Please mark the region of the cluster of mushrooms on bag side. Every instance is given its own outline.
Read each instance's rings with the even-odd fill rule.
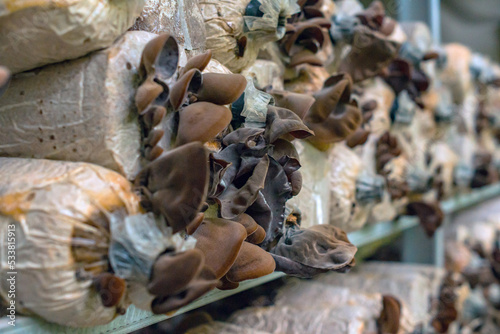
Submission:
[[[422,23],[400,23],[387,16],[380,0],[365,8],[356,0],[232,0],[216,2],[190,0],[50,1],[25,2],[0,0],[0,228],[3,236],[12,224],[17,232],[17,311],[42,317],[48,321],[78,328],[106,324],[125,312],[130,305],[159,314],[172,312],[214,289],[235,289],[244,281],[279,271],[305,279],[329,271],[347,273],[355,264],[356,247],[349,241],[346,233],[403,215],[416,215],[428,235],[432,236],[444,218],[438,202],[455,194],[497,182],[500,165],[500,67],[462,45],[434,46],[428,27]],[[2,279],[0,290],[3,302],[9,303],[7,281]],[[2,275],[7,272],[7,254],[1,253]]]

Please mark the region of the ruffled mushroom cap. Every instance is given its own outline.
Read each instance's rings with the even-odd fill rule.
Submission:
[[[377,322],[378,328],[380,333],[387,334],[398,334],[399,332],[401,316],[401,304],[398,299],[392,296],[388,295],[383,295],[382,297],[383,309]]]
[[[323,89],[314,95],[315,101],[304,119],[305,124],[316,134],[308,140],[315,145],[328,144],[344,140],[349,136],[355,132],[360,125],[362,120],[361,112],[354,101],[351,100],[351,92],[352,82],[349,75],[341,74],[330,77],[325,83]]]
[[[294,145],[288,141],[283,139],[279,139],[273,143],[274,148],[273,152],[272,157],[282,165],[290,183],[292,188],[292,196],[296,196],[300,191],[302,187],[302,176],[299,170],[301,166],[300,164],[299,155]]]
[[[207,266],[214,272],[217,279],[222,278],[229,270],[235,261],[239,253],[243,243],[247,236],[247,232],[244,226],[236,222],[224,219],[205,219],[194,233],[193,236],[197,239],[196,248],[201,250],[205,256]]]
[[[357,83],[376,76],[396,57],[399,49],[399,44],[385,38],[382,34],[375,32],[364,26],[356,26],[354,30],[353,44],[351,50],[345,58],[341,62],[339,66],[339,72],[344,72],[350,74],[354,83]]]
[[[444,218],[444,214],[439,206],[439,203],[428,203],[421,201],[415,201],[417,202],[412,202],[407,205],[406,210],[407,214],[411,216],[417,216],[419,219],[421,225],[424,229],[426,233],[429,237],[432,237],[437,229],[441,226]]]
[[[295,138],[304,139],[314,135],[314,132],[309,129],[295,113],[288,109],[272,106],[268,106],[265,135],[269,143],[272,143],[281,137],[289,134]]]
[[[357,250],[355,246],[350,243],[345,232],[331,225],[317,225],[306,229],[301,229],[295,226],[288,228],[283,236],[275,247],[270,251],[276,263],[276,270],[285,272],[290,275],[305,278],[310,278],[320,273],[330,271],[337,271],[344,272],[350,269],[354,264],[354,256]]]
[[[184,290],[174,295],[162,296],[156,297],[151,304],[152,312],[156,314],[164,314],[180,308],[190,303],[216,287],[217,281],[213,272],[208,267],[204,266],[198,276],[189,283]]]
[[[275,105],[282,108],[288,109],[294,112],[300,119],[304,119],[306,114],[314,103],[315,99],[309,95],[277,90],[273,90],[269,93],[275,98]]]
[[[6,67],[0,66],[0,97],[2,96],[7,89],[11,78],[10,72]]]
[[[168,225],[172,227],[175,233],[186,228],[189,223],[193,221],[205,202],[208,186],[209,177],[208,158],[208,152],[201,143],[195,142],[180,147],[165,153],[163,156],[147,165],[136,177],[135,186],[141,190],[143,196],[141,204],[147,209],[151,209],[154,213],[163,215]]]
[[[442,308],[439,313],[432,321],[432,326],[437,333],[448,333],[448,330],[452,322],[454,322],[458,317],[458,313],[455,307],[453,306],[448,306],[446,307],[442,307]]]
[[[241,127],[226,135],[222,139],[222,149],[213,155],[212,171],[219,171],[212,177],[210,196],[209,200],[219,204],[221,217],[225,219],[237,220],[242,218],[244,213],[251,217],[259,225],[256,230],[247,236],[248,242],[258,244],[265,250],[277,238],[281,235],[285,214],[285,202],[300,191],[302,179],[298,170],[300,166],[298,154],[293,146],[286,140],[289,136],[303,138],[313,134],[303,123],[299,116],[287,109],[267,105],[266,128],[251,128]],[[226,164],[224,168],[221,163],[216,163],[215,159]]]
[[[234,182],[228,186],[224,192],[219,196],[217,198],[217,202],[219,203],[222,217],[227,219],[231,219],[235,218],[246,211],[255,201],[259,195],[259,193],[265,186],[266,177],[269,167],[269,158],[267,155],[260,158],[256,158],[258,161],[254,168],[247,173],[243,174],[242,179],[246,181],[242,186],[238,187]],[[241,171],[237,172],[241,174]]]
[[[259,245],[266,250],[272,242],[281,235],[285,216],[285,204],[292,196],[292,188],[285,170],[281,164],[270,156],[269,159],[269,165],[263,189],[259,191],[259,193],[255,201],[248,209],[246,213],[252,216],[265,231],[265,239]]]
[[[111,273],[105,272],[107,273],[102,273],[93,279],[93,286],[96,290],[100,297],[103,306],[108,307],[114,307],[118,306],[124,295],[126,290],[126,282],[121,278],[116,276]]]
[[[194,219],[194,220],[189,223],[186,228],[186,232],[188,235],[192,235],[201,224],[205,218],[205,214],[203,212],[199,212]],[[203,207],[202,210],[204,209]]]
[[[451,323],[457,320],[459,314],[457,310],[457,289],[465,283],[466,284],[462,275],[456,275],[453,273],[448,273],[444,279],[439,294],[439,301],[436,315],[431,323],[437,333],[447,333]]]
[[[225,276],[229,282],[240,282],[245,280],[258,278],[273,273],[276,266],[272,256],[261,248],[248,242],[244,242],[236,259],[236,260]]]

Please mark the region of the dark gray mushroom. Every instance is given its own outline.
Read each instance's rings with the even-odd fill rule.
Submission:
[[[309,278],[323,272],[332,271],[347,272],[355,263],[354,258],[357,248],[350,243],[345,232],[331,225],[317,225],[306,229],[302,229],[296,225],[292,225],[286,229],[285,233],[276,246],[270,251],[276,263],[276,270],[285,272],[290,275],[306,278]]]

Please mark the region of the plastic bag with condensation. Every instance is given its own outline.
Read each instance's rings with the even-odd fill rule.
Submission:
[[[141,132],[134,100],[138,83],[138,71],[144,46],[157,35],[142,31],[133,31],[125,34],[110,47],[78,59],[48,66],[35,71],[19,74],[12,79],[9,87],[0,100],[0,156],[52,159],[56,160],[90,162],[116,171],[132,180],[141,168],[140,159]]]
[[[446,142],[450,147],[460,158],[460,160],[456,167],[454,177],[455,183],[457,184],[459,191],[467,191],[474,173],[474,157],[477,150],[477,141],[475,133],[475,117],[478,105],[477,97],[472,94],[468,94],[464,99],[463,105],[458,108],[458,117],[455,118],[455,122],[448,132],[445,139]]]
[[[323,224],[328,224],[330,220],[329,216],[330,212],[330,186],[328,180],[328,175],[330,167],[328,163],[328,153],[319,151],[314,147],[306,142],[295,140],[293,143],[298,152],[301,165],[300,172],[302,175],[302,188],[299,194],[288,201],[287,206],[293,210],[301,213],[301,227],[306,228],[314,225]]]
[[[113,43],[115,39],[130,28],[143,8],[144,0],[49,0],[27,1],[0,0],[0,64],[9,68],[11,72],[16,73],[28,70],[45,65],[83,56],[92,51],[107,47]]]
[[[91,164],[32,159],[0,158],[0,234],[6,236],[9,229],[14,229],[16,236],[16,293],[15,300],[18,312],[37,315],[51,322],[74,327],[87,327],[108,323],[132,302],[138,306],[146,305],[143,300],[150,301],[150,295],[131,296],[127,289],[117,307],[104,307],[98,293],[93,287],[93,277],[108,271],[110,254],[112,259],[111,264],[126,281],[143,285],[149,274],[149,266],[163,250],[163,247],[185,249],[194,246],[192,241],[177,240],[159,227],[154,228],[154,221],[151,216],[140,215],[139,199],[131,190],[129,182],[116,172]],[[0,276],[4,279],[10,270],[4,239],[0,243],[3,249],[0,255]],[[7,279],[0,281],[0,295],[7,303],[9,289]],[[125,245],[126,252],[118,252],[109,245],[116,242]]]
[[[245,127],[258,127],[263,128],[266,124],[267,110],[268,106],[273,100],[272,96],[269,94],[259,90],[254,86],[253,78],[247,78],[247,85],[244,92],[244,107],[240,115],[245,117]]]
[[[358,230],[365,224],[368,217],[372,202],[368,197],[367,192],[371,191],[365,187],[370,187],[369,182],[366,177],[362,179],[363,171],[362,160],[350,149],[343,143],[338,143],[329,151],[328,163],[330,167],[328,174],[328,179],[330,186],[330,216],[329,224],[333,225],[340,228],[346,232],[350,232]],[[364,200],[359,203],[357,199],[364,195]]]
[[[377,318],[382,311],[382,295],[379,293],[367,293],[351,290],[347,287],[328,285],[312,280],[308,280],[290,279],[285,286],[279,289],[275,301],[275,306],[288,306],[301,309],[341,308],[347,305],[358,306],[366,312],[366,318]]]
[[[206,48],[212,50],[214,58],[218,60],[232,71],[238,73],[253,63],[257,58],[258,52],[265,44],[279,40],[284,36],[286,19],[301,10],[295,0],[263,0],[259,1],[239,0],[230,0],[218,2],[212,2],[201,0],[199,4],[204,18],[207,34]]]
[[[316,310],[304,309],[300,309],[285,306],[283,307],[275,307],[249,308],[236,312],[230,318],[228,321],[239,326],[249,327],[257,330],[275,333],[300,334],[308,333],[315,334],[360,334],[365,333],[365,320],[364,315],[359,308],[348,306],[341,308],[328,308]]]
[[[393,202],[385,184],[385,179],[383,182],[384,186],[381,187],[381,176],[376,173],[376,146],[380,136],[381,131],[377,131],[370,134],[366,143],[361,146],[356,147],[356,152],[363,163],[363,170],[360,176],[360,181],[366,180],[364,181],[372,188],[377,190],[373,193],[369,191],[371,203],[367,208],[369,212],[365,222],[369,223],[374,223],[393,220],[397,215],[401,205],[396,205],[397,203]],[[359,182],[358,186],[363,188],[363,182]],[[357,193],[362,199],[361,193]],[[375,113],[374,118],[377,117]],[[365,219],[363,216],[361,218]]]
[[[256,88],[263,90],[267,87],[271,87],[276,90],[284,90],[284,81],[283,77],[284,73],[284,69],[278,63],[268,60],[258,59],[249,67],[244,70],[241,74],[245,76],[253,79]]]
[[[177,42],[187,51],[195,54],[203,52],[205,48],[206,37],[205,24],[199,8],[197,0],[145,0],[146,3],[142,12],[135,22],[133,30],[142,30],[158,34],[167,33],[176,38]]]
[[[336,275],[326,274],[318,276],[317,281],[325,284],[348,288],[354,291],[366,293],[378,293],[392,295],[398,298],[403,306],[402,328],[410,333],[417,326],[420,324],[428,325],[432,315],[433,305],[432,301],[438,296],[441,283],[445,275],[445,269],[436,267],[421,265],[380,262],[374,262],[372,263],[366,263],[362,266],[353,270],[347,275]]]

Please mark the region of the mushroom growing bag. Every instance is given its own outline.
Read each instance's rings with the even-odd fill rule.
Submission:
[[[182,238],[162,221],[157,221],[152,214],[141,214],[138,197],[131,191],[129,182],[117,173],[92,164],[28,159],[0,158],[0,174],[2,178],[0,185],[0,233],[4,235],[13,230],[16,238],[16,307],[22,313],[35,314],[49,321],[72,327],[85,327],[106,324],[124,311],[132,303],[141,308],[151,311],[151,303],[155,296],[150,294],[146,288],[150,282],[157,259],[167,251],[175,250],[181,252],[194,248],[194,238]],[[117,281],[122,281],[124,286],[112,304],[96,285],[96,280],[103,275],[110,275],[110,267],[114,272]],[[0,258],[0,277],[6,277],[11,270],[7,252],[2,251]],[[0,288],[0,296],[8,302],[8,281],[3,278]],[[118,292],[116,287],[110,287],[111,294]]]
[[[330,186],[330,206],[329,223],[342,229],[347,232],[351,232],[361,229],[367,220],[371,209],[376,202],[380,200],[383,195],[384,185],[384,180],[380,177],[373,175],[369,175],[363,170],[362,161],[354,152],[342,143],[335,145],[329,154],[329,159],[330,169],[328,177]]]
[[[253,63],[257,58],[259,51],[265,44],[279,40],[284,37],[286,19],[300,10],[296,0],[231,0],[216,2],[201,0],[199,4],[205,21],[207,35],[206,48],[212,50],[214,58],[234,72],[238,73]]]
[[[46,0],[32,1],[0,0],[0,63],[8,68],[14,73],[25,71],[48,64],[59,62],[80,57],[92,51],[111,45],[115,39],[132,26],[136,17],[140,14],[145,0]]]
[[[127,215],[137,214],[139,209],[138,198],[131,192],[128,181],[112,171],[91,164],[8,158],[0,158],[0,227],[2,235],[7,235],[7,230],[14,226],[16,238],[16,305],[21,313],[34,313],[49,321],[77,327],[103,324],[112,320],[117,315],[117,308],[105,308],[97,292],[91,288],[93,274],[107,270],[107,262],[103,260],[108,252],[110,216],[116,213]],[[1,251],[1,277],[5,278],[9,270],[7,252]],[[2,299],[7,300],[8,282],[3,278],[0,288]]]
[[[138,69],[140,62],[142,49],[156,34],[134,31],[126,34],[111,47],[79,59],[45,67],[41,70],[19,74],[11,82],[10,86],[0,101],[0,156],[53,159],[69,161],[78,161],[94,163],[119,172],[132,180],[140,168],[140,154],[141,134],[134,99],[138,84]]]
[[[146,3],[140,16],[134,25],[133,29],[146,31],[159,34],[165,32],[176,38],[178,42],[186,51],[196,53],[203,52],[205,48],[206,34],[204,21],[197,0],[145,0]]]
[[[303,180],[303,185],[300,193],[287,202],[287,206],[297,209],[301,212],[301,226],[305,228],[320,224],[328,224],[330,211],[330,191],[327,177],[329,168],[328,161],[328,155],[324,152],[319,151],[310,144],[298,141],[293,141],[299,155],[302,167],[300,168]]]

